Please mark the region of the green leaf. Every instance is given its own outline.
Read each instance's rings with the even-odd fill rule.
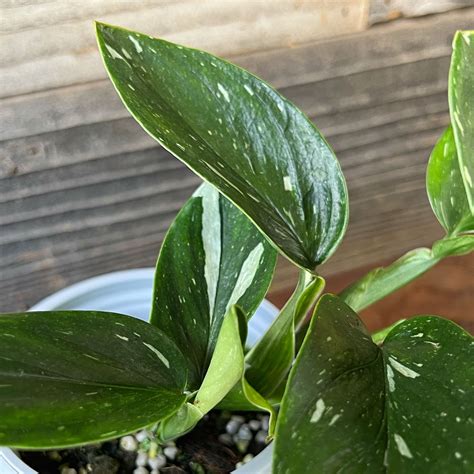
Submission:
[[[407,284],[431,268],[444,258],[451,256],[466,255],[474,250],[474,236],[469,234],[442,238],[433,244],[433,249],[421,248],[409,252],[388,266],[376,268],[342,291],[339,296],[355,311],[360,311]]]
[[[187,370],[183,355],[166,335],[151,325],[130,317],[113,313],[70,311],[11,314],[0,315],[0,444],[20,448],[41,448],[73,446],[115,438],[157,422],[178,410],[184,402]]]
[[[420,248],[409,252],[391,264],[386,267],[380,267],[373,270],[341,292],[340,296],[353,310],[358,311],[362,310],[400,288],[404,286],[425,272],[439,262],[441,258],[434,256],[431,250],[427,248]]]
[[[474,31],[458,31],[455,35],[453,42],[453,51],[449,76],[449,89],[448,93],[451,119],[458,155],[460,171],[464,184],[471,212],[474,216]]]
[[[474,235],[462,235],[454,237],[447,237],[436,242],[433,246],[433,254],[438,257],[444,258],[450,256],[460,256],[468,254],[474,250]]]
[[[247,214],[280,251],[296,264],[311,271],[330,256],[342,239],[348,219],[347,192],[343,175],[333,152],[320,133],[303,113],[264,82],[242,69],[207,53],[177,45],[134,32],[99,23],[97,27],[98,42],[108,72],[119,94],[129,111],[148,133],[205,180],[210,182]]]
[[[268,330],[246,356],[246,362],[247,366],[246,377],[250,384],[265,397],[272,398],[275,391],[287,375],[295,356],[295,326],[299,325],[324,288],[325,282],[321,277],[312,278],[305,272],[301,272],[297,288]]]
[[[471,211],[467,198],[466,191],[460,171],[452,127],[450,126],[445,131],[434,148],[430,158],[427,170],[427,186],[428,196],[435,215],[448,234],[454,234],[465,231],[474,230],[474,215]]]
[[[472,472],[474,465],[474,452],[472,444],[474,409],[472,404],[474,381],[474,343],[469,335],[453,323],[434,316],[417,317],[399,324],[392,329],[381,348],[374,344],[357,315],[337,297],[326,295],[321,298],[302,348],[292,369],[278,420],[273,473],[298,474],[321,472],[375,473],[450,472]]]
[[[172,339],[187,357],[189,368],[189,386],[194,390],[199,388],[208,368],[225,315],[232,305],[238,304],[249,318],[260,304],[266,293],[272,278],[277,254],[247,217],[210,185],[204,183],[182,209],[171,226],[162,246],[156,269],[151,323],[163,330]]]
[[[176,414],[160,425],[160,435],[163,440],[172,439],[192,429],[200,419],[221,401],[241,379],[244,371],[244,351],[245,337],[241,339],[241,332],[240,327],[246,324],[246,316],[239,307],[233,306],[229,310],[223,322],[210,365],[202,383],[192,403],[188,403]]]

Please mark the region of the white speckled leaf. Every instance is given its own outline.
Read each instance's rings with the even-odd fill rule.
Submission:
[[[187,372],[184,357],[169,338],[155,327],[131,317],[112,313],[76,311],[56,311],[58,312],[26,313],[0,315],[0,445],[25,448],[55,448],[103,441],[132,432],[161,420],[176,412],[185,401],[186,379]]]
[[[296,264],[311,271],[330,256],[342,239],[348,219],[347,191],[343,175],[333,152],[320,133],[303,113],[264,82],[242,69],[207,53],[108,25],[97,24],[97,32],[100,49],[108,72],[120,96],[131,113],[147,132],[204,179],[210,182],[247,214],[280,251]]]
[[[474,406],[471,402],[474,396],[474,343],[471,337],[458,326],[447,320],[432,316],[417,317],[399,324],[392,329],[381,347],[375,345],[358,317],[340,298],[326,294],[321,298],[300,352],[292,369],[278,419],[273,472],[277,474],[312,474],[316,472],[375,473],[449,472],[454,473],[472,472],[474,465],[473,433],[474,427]]]
[[[437,218],[448,234],[454,234],[465,231],[470,231],[474,230],[474,215],[470,208],[462,176],[460,171],[458,157],[452,127],[450,126],[445,131],[434,148],[431,154],[427,170],[427,190],[429,199],[433,210]]]
[[[453,41],[453,51],[449,79],[449,97],[450,113],[458,155],[460,171],[464,184],[471,213],[474,214],[474,31],[457,31]]]
[[[199,388],[210,363],[224,317],[232,305],[238,304],[248,319],[261,303],[272,280],[276,259],[276,252],[246,216],[209,184],[203,184],[186,203],[171,226],[164,240],[156,268],[155,284],[151,317],[151,323],[163,330],[177,345],[187,357],[189,372],[189,384],[195,390]]]

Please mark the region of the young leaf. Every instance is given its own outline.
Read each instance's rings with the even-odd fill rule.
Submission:
[[[268,330],[246,356],[246,377],[250,384],[260,393],[267,398],[271,398],[275,390],[287,375],[295,356],[295,327],[307,314],[309,310],[323,290],[325,283],[321,276],[308,281],[308,276],[307,272],[301,272],[297,288]]]
[[[341,292],[340,297],[355,311],[360,311],[407,284],[430,269],[440,261],[439,257],[434,256],[431,250],[427,248],[419,248],[409,252],[391,264],[386,267],[380,267],[373,270]]]
[[[209,365],[225,314],[233,304],[238,304],[249,318],[263,300],[272,278],[277,254],[250,221],[240,211],[209,184],[203,184],[195,193],[182,209],[171,226],[163,243],[156,269],[151,322],[165,332],[187,356],[189,367],[189,386],[195,390],[199,388]]]
[[[238,67],[204,52],[187,48],[131,31],[99,23],[97,27],[98,42],[108,73],[127,108],[147,132],[200,176],[213,184],[252,219],[285,256],[301,267],[311,271],[331,255],[343,237],[348,217],[347,194],[345,182],[335,155],[320,133],[304,114],[263,81]]]
[[[374,269],[340,293],[340,297],[355,311],[360,311],[407,284],[437,264],[442,258],[467,254],[474,250],[474,235],[460,235],[451,237],[446,237],[434,243],[432,250],[425,248],[416,249],[409,252],[388,266]]]
[[[123,435],[154,423],[176,412],[185,401],[186,367],[184,357],[169,338],[155,327],[131,317],[112,313],[71,311],[11,314],[0,315],[0,444],[20,448],[56,448],[103,441]]]
[[[245,337],[241,337],[241,327],[246,327],[246,316],[239,307],[233,306],[229,310],[223,322],[208,370],[193,402],[185,404],[179,412],[160,425],[160,437],[165,440],[174,438],[192,429],[199,420],[222,400],[241,379],[244,371],[244,354],[243,349],[245,342]]]
[[[401,323],[394,327],[380,349],[371,339],[357,315],[337,297],[326,295],[321,298],[302,348],[292,369],[278,420],[273,473],[298,474],[322,472],[421,472],[435,468],[436,472],[470,472],[474,466],[472,435],[474,370],[472,364],[474,345],[471,337],[455,324],[437,317],[418,317]]]
[[[427,170],[427,190],[429,199],[433,210],[437,218],[448,234],[455,234],[459,232],[474,230],[474,215],[470,209],[460,169],[452,127],[450,126],[445,131],[434,148],[431,154]]]
[[[474,215],[474,30],[472,31],[458,31],[455,35],[453,42],[453,50],[449,78],[449,90],[448,94],[451,118],[458,156],[460,171],[466,191],[468,201],[472,215]]]

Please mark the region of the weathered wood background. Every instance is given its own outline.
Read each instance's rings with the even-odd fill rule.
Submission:
[[[455,30],[474,27],[474,4],[472,0],[433,2],[347,0],[343,1],[157,1],[2,1],[1,21],[0,146],[0,312],[25,309],[43,297],[71,283],[108,271],[153,265],[163,236],[176,212],[198,184],[198,179],[147,136],[125,111],[105,75],[95,45],[91,20],[95,18],[129,27],[208,50],[232,59],[275,85],[309,115],[334,146],[348,180],[351,208],[350,226],[344,243],[322,272],[329,276],[389,259],[411,248],[429,244],[442,235],[425,195],[424,174],[430,150],[449,119],[446,93],[451,39]],[[293,282],[295,270],[282,261],[272,292],[282,295]],[[437,14],[380,23],[398,17],[433,13]]]

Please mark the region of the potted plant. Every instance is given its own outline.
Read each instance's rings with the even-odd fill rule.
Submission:
[[[449,82],[451,123],[435,146],[427,170],[427,189],[432,208],[447,234],[430,248],[415,249],[385,268],[376,269],[337,295],[323,294],[324,281],[317,268],[330,257],[342,240],[348,221],[348,197],[344,178],[332,149],[305,115],[268,85],[242,69],[209,54],[99,22],[97,29],[99,46],[112,82],[129,111],[147,132],[206,181],[183,207],[168,231],[157,262],[149,324],[121,314],[95,311],[52,311],[0,315],[0,444],[18,449],[58,449],[104,442],[146,429],[147,450],[177,455],[173,440],[185,440],[207,423],[219,424],[217,410],[267,413],[270,448],[240,469],[244,472],[304,473],[329,472],[473,472],[473,338],[454,323],[432,315],[414,317],[370,336],[356,313],[419,276],[447,256],[465,254],[474,250],[474,32],[456,33]],[[248,320],[264,298],[272,278],[277,251],[301,269],[295,291],[268,330],[249,351],[245,347]],[[189,473],[213,469],[194,460],[179,468]],[[140,463],[134,472],[149,472]],[[152,472],[168,468],[154,464]],[[309,324],[305,317],[314,306]]]

